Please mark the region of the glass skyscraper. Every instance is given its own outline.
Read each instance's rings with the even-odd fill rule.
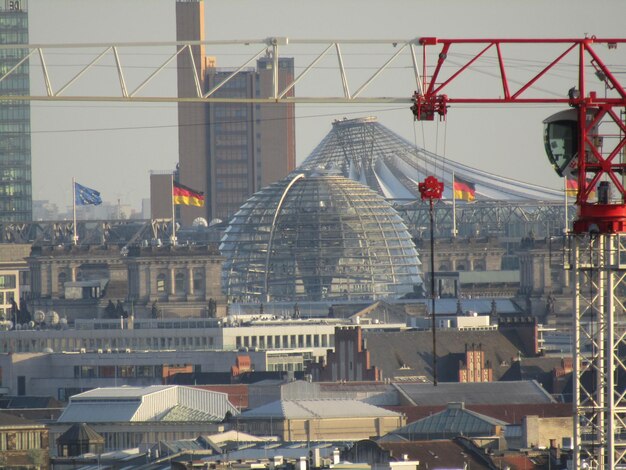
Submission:
[[[31,151],[30,102],[21,100],[9,100],[0,102],[0,222],[27,221],[32,220],[32,186]],[[0,44],[28,44],[28,17],[26,0],[6,0],[4,6],[0,6]],[[0,81],[0,95],[30,95],[29,63],[27,59],[4,80]],[[29,52],[24,49],[0,49],[0,78],[15,67]]]

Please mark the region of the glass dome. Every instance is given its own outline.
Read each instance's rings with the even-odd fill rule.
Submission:
[[[222,240],[221,250],[226,259],[223,268],[223,284],[226,294],[234,301],[291,301],[302,300],[317,301],[329,299],[366,300],[400,296],[414,291],[414,287],[422,283],[416,249],[407,229],[399,214],[380,196],[362,184],[335,174],[312,170],[290,175],[286,178],[263,189],[252,196],[233,217]]]

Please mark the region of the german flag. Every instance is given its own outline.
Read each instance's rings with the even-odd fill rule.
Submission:
[[[195,206],[202,207],[204,206],[204,193],[194,190],[179,183],[175,181],[173,183],[173,196],[174,204]]]
[[[459,178],[456,176],[453,182],[454,199],[470,202],[475,200],[475,195],[476,191],[475,188],[475,184]]]
[[[577,196],[578,188],[578,183],[576,179],[574,179],[566,178],[566,187],[565,191],[567,196]]]
[[[569,196],[576,197],[578,192],[578,180],[566,177],[565,190],[566,195]],[[596,189],[594,186],[589,193],[589,199],[595,199],[597,196]],[[590,181],[588,179],[588,184]]]

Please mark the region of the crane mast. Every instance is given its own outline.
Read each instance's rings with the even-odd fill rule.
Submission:
[[[603,47],[612,50],[625,43],[626,39],[603,39],[593,36],[580,39],[444,39],[425,37],[418,41],[423,47],[422,82],[413,96],[412,110],[415,120],[444,119],[452,106],[464,104],[561,104],[570,108],[562,117],[546,121],[546,143],[549,157],[559,175],[576,179],[578,215],[568,235],[563,267],[572,271],[575,290],[573,299],[574,325],[574,467],[610,470],[626,465],[626,310],[622,299],[626,293],[626,195],[624,181],[626,130],[623,119],[626,108],[626,90],[596,49]],[[558,51],[532,77],[520,84],[509,79],[505,49],[512,45],[548,47]],[[490,51],[496,55],[498,89],[462,95],[453,91],[453,85],[465,78],[476,63]],[[577,67],[577,79],[561,97],[547,96],[538,86],[557,66],[565,63]],[[449,61],[450,54],[462,47],[474,46],[478,49],[461,66]],[[591,88],[588,78],[590,70],[604,87],[604,96]],[[558,134],[569,124],[561,118],[568,113],[570,117],[569,137],[551,139],[551,130]],[[434,49],[436,60],[429,74],[428,53]]]

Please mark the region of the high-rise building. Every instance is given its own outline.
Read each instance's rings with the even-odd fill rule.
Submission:
[[[208,199],[211,205],[209,214],[213,218],[228,220],[251,195],[260,189],[282,178],[295,168],[295,135],[294,104],[215,103],[209,105],[209,162],[210,171]],[[258,60],[256,69],[243,70],[219,89],[215,97],[226,98],[270,97],[272,91],[273,59],[269,57]],[[294,62],[292,58],[282,58],[278,60],[279,74],[279,88],[284,88],[287,82],[293,79]],[[231,70],[213,69],[209,68],[206,81],[207,87],[213,87],[231,75]]]
[[[250,196],[262,187],[282,178],[295,168],[295,104],[199,103],[180,103],[178,108],[179,124],[179,178],[181,183],[206,194],[204,208],[183,206],[180,211],[182,224],[188,226],[196,217],[229,219]],[[200,87],[205,93],[231,74],[232,70],[217,68],[214,60],[206,56],[203,46],[193,46],[192,54],[182,53],[178,59],[178,91],[180,97],[196,95],[196,83],[189,71],[195,65]],[[215,93],[215,97],[255,98],[272,96],[273,57],[258,59],[256,69],[243,70],[225,84]],[[202,0],[176,0],[177,41],[204,41],[204,6]],[[292,58],[283,58],[278,61],[279,89],[283,89],[294,77],[294,63]]]
[[[201,103],[178,103],[178,125],[180,173],[179,178],[185,185],[200,191],[207,193],[208,168],[207,107]],[[209,60],[205,54],[204,45],[196,45],[191,48],[191,54],[184,52],[177,56],[177,75],[178,97],[196,96],[196,85],[193,74],[189,72],[194,68],[195,76],[199,78],[201,90],[204,90],[205,71]],[[200,0],[176,0],[176,41],[204,41],[204,2]],[[189,225],[196,217],[208,217],[205,204],[204,208],[189,206],[181,207],[179,212],[185,225]]]
[[[30,107],[29,100],[4,101],[0,107],[0,222],[32,221],[32,189]],[[28,23],[27,0],[6,1],[4,7],[0,6],[0,44],[28,44]],[[0,82],[0,95],[30,95],[29,63],[27,59],[4,80]],[[13,68],[27,55],[27,51],[22,49],[0,49],[0,76],[4,75]]]

